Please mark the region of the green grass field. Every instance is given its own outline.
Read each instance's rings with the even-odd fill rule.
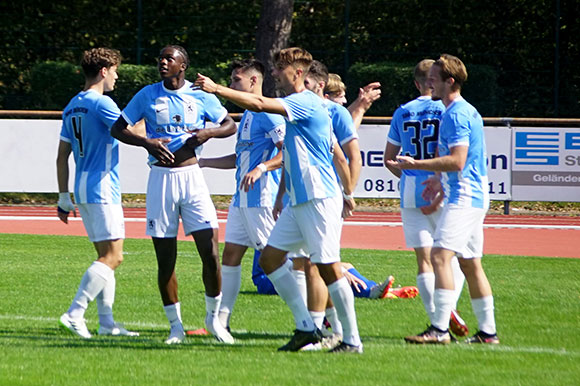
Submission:
[[[427,321],[420,298],[387,300],[356,299],[359,327],[365,350],[364,355],[333,355],[322,352],[281,353],[275,350],[290,338],[293,325],[291,313],[279,297],[257,295],[250,278],[252,256],[248,253],[243,264],[242,290],[232,317],[233,335],[238,343],[233,346],[220,345],[210,337],[190,337],[184,345],[170,347],[163,344],[169,330],[156,285],[156,264],[151,241],[128,239],[125,244],[125,261],[117,271],[116,320],[141,333],[139,338],[96,338],[85,342],[58,328],[58,318],[68,307],[84,271],[95,257],[93,247],[86,237],[67,237],[0,234],[1,281],[0,286],[0,385],[59,385],[268,384],[468,385],[496,384],[523,385],[580,385],[580,260],[487,255],[484,264],[494,290],[498,331],[502,344],[496,347],[455,344],[448,346],[414,346],[405,344],[402,337],[423,331]],[[178,272],[183,319],[187,329],[202,328],[205,311],[200,261],[192,242],[179,242]],[[395,284],[414,285],[416,268],[413,253],[358,250],[343,250],[343,260],[354,263],[360,272],[377,281],[392,273],[396,279]],[[476,331],[476,322],[465,290],[458,306],[472,330]],[[91,304],[86,315],[91,332],[98,328],[97,305]]]

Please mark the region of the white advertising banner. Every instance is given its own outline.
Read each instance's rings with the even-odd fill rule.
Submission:
[[[569,201],[576,202],[580,201],[580,128],[527,128],[513,128],[513,143],[514,155],[512,159],[512,191],[513,199],[519,201]]]
[[[494,200],[533,201],[580,201],[580,128],[514,128],[485,126],[488,160],[488,169],[490,197]],[[61,122],[57,120],[28,120],[6,119],[0,121],[0,151],[2,155],[0,166],[0,192],[56,192],[56,158]],[[399,179],[392,175],[383,165],[383,156],[389,125],[362,125],[359,131],[363,166],[355,196],[373,198],[399,198]],[[120,150],[120,170],[123,193],[145,193],[149,168],[146,164],[146,153],[144,149],[122,144]],[[235,189],[235,170],[203,169],[211,194],[232,195]],[[201,157],[218,157],[233,153],[235,148],[235,135],[225,139],[213,139],[204,144]],[[75,164],[70,157],[71,172],[71,190]]]

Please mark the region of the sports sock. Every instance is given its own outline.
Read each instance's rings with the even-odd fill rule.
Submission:
[[[113,316],[113,307],[115,296],[116,281],[114,271],[112,271],[110,276],[105,285],[102,291],[97,295],[96,300],[100,326],[108,328],[113,328],[115,323]]]
[[[307,304],[307,291],[306,276],[304,271],[296,270],[292,270],[291,272],[295,279],[298,286],[299,292],[299,293],[305,304]]]
[[[68,311],[69,316],[74,319],[78,319],[83,317],[88,305],[103,289],[112,272],[111,268],[101,262],[95,261],[85,272],[81,280],[78,290]]]
[[[343,336],[343,329],[339,319],[338,318],[337,311],[335,307],[330,307],[325,310],[325,314],[327,319],[331,326],[333,333]]]
[[[454,308],[457,309],[457,303],[461,295],[465,281],[465,277],[460,267],[457,257],[453,257],[451,260],[451,266],[453,273],[454,282],[455,288],[455,304]]]
[[[496,334],[496,327],[494,313],[494,303],[493,296],[492,295],[480,298],[471,299],[473,310],[475,314],[478,321],[478,326],[479,330],[484,332],[490,335]]]
[[[374,281],[368,279],[361,274],[353,267],[353,268],[348,269],[348,273],[349,272],[356,277],[361,280],[366,284],[367,288],[363,290],[362,286],[359,286],[360,293],[353,288],[352,288],[354,296],[356,297],[367,298],[370,296],[371,288],[378,284]]]
[[[338,317],[342,325],[343,331],[343,342],[351,345],[358,346],[361,344],[357,323],[354,305],[354,295],[346,278],[343,277],[329,285],[328,286],[328,290],[337,312]]]
[[[316,327],[320,329],[322,328],[325,315],[326,314],[322,311],[309,311],[311,317]]]
[[[449,325],[449,321],[452,309],[455,305],[455,291],[446,289],[435,289],[434,294],[434,298],[435,310],[433,320],[431,321],[431,325],[443,331],[448,330]]]
[[[435,276],[433,272],[428,272],[417,275],[417,286],[426,312],[429,319],[432,324],[433,318],[435,311],[434,297],[435,285]]]
[[[269,280],[270,279],[279,295],[284,300],[291,310],[295,320],[296,328],[302,331],[311,331],[315,329],[315,326],[309,313],[305,302],[299,293],[299,288],[294,277],[290,271],[283,265],[268,275]]]
[[[241,265],[235,266],[230,266],[222,265],[222,298],[219,313],[219,319],[222,326],[227,327],[229,326],[230,316],[233,311],[235,303],[241,287]]]
[[[178,302],[173,304],[165,306],[164,307],[165,312],[168,320],[172,328],[179,328],[183,331],[183,326],[181,317],[180,302]]]

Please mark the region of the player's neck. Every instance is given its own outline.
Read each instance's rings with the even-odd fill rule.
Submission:
[[[181,88],[185,85],[185,79],[180,77],[171,77],[173,78],[169,78],[163,79],[163,83],[165,87],[166,88],[170,90],[177,90]]]
[[[96,81],[86,80],[85,85],[83,91],[87,91],[92,90],[102,95],[104,92],[104,79],[99,80],[101,81]]]
[[[446,108],[458,98],[461,96],[460,91],[458,90],[450,93],[444,98],[443,97],[442,101],[444,104]]]

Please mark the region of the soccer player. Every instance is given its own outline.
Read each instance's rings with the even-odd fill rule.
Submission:
[[[152,237],[158,264],[158,284],[165,312],[171,326],[169,338],[164,343],[177,344],[184,340],[185,334],[182,322],[175,267],[177,255],[177,235],[180,216],[186,235],[192,235],[203,264],[202,276],[205,288],[206,314],[205,321],[206,327],[219,341],[230,344],[234,342],[233,337],[219,323],[218,315],[221,299],[221,272],[219,260],[217,215],[195,153],[197,147],[213,137],[228,137],[236,131],[234,122],[215,96],[192,88],[191,83],[185,80],[185,72],[189,65],[188,52],[181,46],[171,45],[163,48],[159,54],[158,67],[162,81],[145,87],[134,96],[113,126],[111,135],[130,145],[141,146],[148,150],[151,169],[148,182],[146,199],[147,215],[147,234]],[[127,130],[127,126],[145,118],[147,137],[138,136]],[[205,128],[205,120],[211,120],[217,127]]]
[[[441,194],[432,202],[427,201],[421,197],[424,181],[433,176],[434,172],[423,170],[403,170],[390,166],[386,160],[395,160],[402,148],[402,154],[418,159],[431,159],[435,157],[441,117],[446,109],[440,100],[435,101],[431,99],[431,91],[427,83],[429,71],[435,60],[425,59],[418,63],[414,70],[414,84],[420,93],[419,97],[399,107],[393,115],[384,155],[385,165],[394,175],[400,178],[401,213],[407,246],[414,249],[418,265],[417,284],[428,317],[432,321],[435,309],[433,298],[435,287],[435,278],[430,256],[435,228],[440,214],[439,205],[444,198]],[[449,327],[457,335],[465,337],[468,333],[468,327],[453,308]],[[456,258],[452,258],[452,264],[456,293],[456,303],[463,289],[464,277]]]
[[[422,333],[404,338],[408,343],[426,343],[449,344],[451,339],[448,329],[450,316],[456,300],[455,287],[451,261],[455,255],[459,258],[459,263],[468,283],[473,309],[478,321],[479,331],[465,342],[470,343],[499,344],[496,330],[492,290],[482,265],[483,239],[483,221],[489,206],[485,142],[482,118],[475,108],[462,98],[461,89],[467,78],[467,71],[461,59],[444,53],[430,68],[428,82],[434,100],[441,100],[447,109],[441,117],[438,145],[438,156],[430,159],[416,159],[408,155],[397,156],[395,160],[386,160],[389,166],[402,169],[428,170],[440,173],[440,178],[430,178],[425,183],[424,198],[430,200],[444,191],[445,203],[435,231],[431,257],[435,278],[434,304],[435,310],[430,327]]]
[[[259,112],[263,111],[283,115],[286,119],[286,133],[283,150],[284,172],[281,183],[290,197],[290,203],[280,214],[260,258],[260,264],[280,295],[291,309],[296,323],[295,333],[291,340],[278,350],[285,351],[296,351],[307,345],[321,341],[321,331],[316,327],[299,292],[296,281],[286,266],[286,252],[306,248],[327,285],[343,327],[343,342],[330,352],[362,352],[362,345],[358,331],[354,306],[354,297],[348,283],[341,270],[339,258],[341,224],[340,220],[343,204],[343,199],[332,165],[332,153],[331,122],[323,99],[305,88],[304,80],[312,61],[312,56],[304,49],[294,47],[281,50],[275,54],[273,76],[288,96],[281,98],[267,98],[222,87],[200,73],[195,83],[206,91],[214,93],[244,108]],[[279,194],[274,208],[276,212],[282,209],[281,194]],[[352,193],[345,183],[344,194],[349,197]],[[348,198],[348,206],[354,208],[354,200]]]
[[[236,190],[229,208],[226,228],[225,243],[222,259],[222,289],[223,295],[219,315],[222,325],[228,329],[232,311],[241,286],[241,261],[248,247],[260,250],[264,248],[275,222],[272,211],[278,189],[282,159],[281,151],[285,132],[285,121],[281,115],[266,113],[257,113],[246,110],[241,119],[237,135],[236,153],[220,158],[200,158],[200,167],[236,168]],[[265,68],[260,61],[252,59],[241,61],[233,61],[230,88],[262,96],[262,86]]]
[[[118,141],[110,136],[110,128],[120,114],[120,110],[112,99],[102,94],[113,90],[118,77],[117,69],[121,62],[120,51],[106,48],[95,48],[84,52],[81,63],[85,79],[84,89],[73,98],[63,111],[62,124],[57,160],[57,174],[59,193],[57,213],[60,220],[67,224],[69,213],[75,211],[75,207],[71,200],[68,187],[69,179],[68,160],[72,151],[76,165],[74,193],[76,202],[89,238],[93,243],[98,256],[97,260],[85,271],[76,295],[68,311],[60,317],[60,325],[86,340],[92,337],[86,326],[84,315],[89,303],[96,298],[99,318],[99,335],[139,336],[136,332],[129,331],[113,320],[113,308],[116,282],[114,272],[123,260],[123,242],[125,234],[118,169],[119,154],[118,149]]]

